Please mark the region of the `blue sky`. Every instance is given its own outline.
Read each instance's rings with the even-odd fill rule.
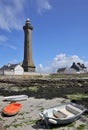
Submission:
[[[32,35],[32,50],[33,60],[37,71],[46,72],[56,72],[57,68],[70,66],[74,61],[84,63],[88,68],[88,50],[87,52],[88,46],[88,0],[0,0],[0,67],[6,64],[11,63],[18,63],[23,61],[24,49],[24,38],[23,25],[25,25],[25,22],[27,18],[29,18],[34,29]]]

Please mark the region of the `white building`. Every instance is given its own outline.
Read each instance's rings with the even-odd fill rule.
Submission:
[[[57,71],[57,73],[62,74],[74,74],[87,73],[87,69],[84,64],[72,62],[74,63],[70,66],[72,67],[66,68],[68,67],[63,68],[59,68]]]
[[[5,65],[1,68],[0,69],[0,74],[3,75],[23,75],[24,71],[23,67],[19,64],[7,64],[9,65]]]

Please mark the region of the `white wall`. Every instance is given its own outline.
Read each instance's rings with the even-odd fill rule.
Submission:
[[[3,70],[0,70],[0,75],[3,75]]]
[[[24,69],[19,65],[17,65],[14,69],[13,71],[3,70],[5,71],[1,70],[0,71],[0,75],[23,75],[24,71]]]
[[[14,75],[23,75],[24,71],[24,69],[19,65],[17,65],[14,70]]]
[[[14,75],[14,72],[12,71],[8,71],[4,70],[4,75]]]

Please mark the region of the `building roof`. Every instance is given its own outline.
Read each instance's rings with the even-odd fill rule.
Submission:
[[[0,68],[0,70],[12,70],[19,64],[7,64],[9,65],[5,65]]]
[[[64,72],[66,68],[60,68],[56,71],[59,73]]]
[[[57,73],[82,73],[87,72],[87,69],[84,64],[72,62],[74,63],[70,66],[72,67],[66,68],[59,68],[57,71]]]
[[[86,69],[85,65],[78,62],[78,63],[73,62],[72,66],[70,67],[76,69],[77,71],[84,70]]]
[[[74,61],[72,65],[70,68],[72,68],[78,71],[80,70],[80,68]]]

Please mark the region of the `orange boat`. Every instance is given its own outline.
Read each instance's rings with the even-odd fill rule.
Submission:
[[[20,110],[22,106],[22,104],[18,103],[12,103],[8,105],[2,110],[2,114],[3,113],[6,115],[11,116],[17,114]]]

